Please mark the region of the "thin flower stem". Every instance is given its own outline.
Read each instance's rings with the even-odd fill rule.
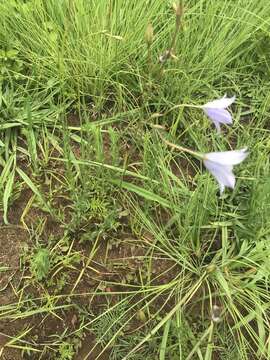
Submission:
[[[175,29],[172,40],[171,45],[169,49],[169,54],[171,55],[175,46],[176,42],[177,34],[179,31],[181,23],[181,19],[183,14],[183,8],[182,1],[180,0],[178,5],[176,7],[176,16]]]
[[[163,112],[162,116],[168,115],[167,114],[176,109],[181,108],[187,107],[192,108],[201,108],[203,107],[199,105],[185,104],[179,104],[174,106],[164,113]]]
[[[200,153],[197,152],[187,148],[174,144],[167,140],[162,136],[160,132],[159,133],[159,134],[164,143],[169,146],[177,150],[182,151],[186,153],[188,153],[195,157],[199,159],[203,159],[204,158],[204,154]]]
[[[149,43],[147,46],[147,54],[148,70],[149,74],[151,74],[152,68],[152,57],[151,50],[151,46]]]
[[[166,52],[161,57],[162,60],[160,62],[164,65],[166,61],[172,57],[176,57],[175,56],[173,53],[176,43],[176,38],[181,26],[181,22],[184,10],[183,1],[181,0],[179,0],[179,4],[175,6],[176,19],[175,24],[175,28],[170,46]]]

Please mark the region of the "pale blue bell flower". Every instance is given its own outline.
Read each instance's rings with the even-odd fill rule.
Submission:
[[[207,103],[201,107],[206,115],[209,117],[214,124],[218,132],[220,132],[220,124],[232,124],[232,117],[229,111],[225,110],[234,102],[236,97],[234,96],[230,98],[226,97],[226,94],[223,98],[215,100],[212,101]]]
[[[248,155],[247,148],[243,148],[243,149],[231,151],[219,152],[214,152],[208,153],[204,155],[203,162],[205,166],[213,176],[214,176],[218,183],[220,188],[220,193],[222,194],[225,188],[225,187],[234,188],[235,184],[235,177],[233,173],[233,166],[242,162]]]

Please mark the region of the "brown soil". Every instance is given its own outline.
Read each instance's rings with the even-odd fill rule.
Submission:
[[[90,334],[84,339],[82,345],[80,349],[74,358],[74,360],[108,360],[109,358],[109,351],[105,350],[103,353],[101,347],[95,345],[95,337]]]
[[[0,307],[15,304],[18,300],[18,295],[16,292],[20,283],[21,278],[19,258],[22,246],[22,244],[27,242],[28,238],[28,234],[22,227],[14,225],[9,226],[2,226],[0,229],[0,247],[1,251],[0,256],[0,266],[5,269],[0,274]],[[0,321],[0,358],[6,360],[17,360],[22,359],[20,352],[16,349],[8,348],[10,347],[2,348],[10,341],[10,337],[14,336],[23,329],[24,324],[22,321],[14,322],[4,319]]]
[[[20,259],[26,245],[29,249],[34,245],[27,230],[19,225],[21,216],[31,196],[31,191],[23,190],[20,199],[15,201],[9,212],[9,218],[15,224],[7,226],[2,225],[0,231],[0,246],[1,250],[0,263],[4,270],[0,275],[0,307],[19,303],[20,290],[24,285],[24,293],[34,297],[43,297],[46,293],[55,294],[70,294],[81,270],[84,269],[83,277],[74,291],[77,295],[72,298],[73,307],[67,310],[57,312],[55,315],[46,313],[28,317],[24,319],[11,320],[8,316],[0,318],[0,358],[8,360],[34,360],[39,358],[40,354],[28,356],[22,355],[20,350],[9,347],[8,343],[11,338],[17,336],[25,330],[31,328],[26,338],[30,343],[34,343],[37,349],[42,350],[42,344],[50,343],[52,339],[66,331],[71,332],[76,330],[79,326],[79,319],[80,315],[76,308],[90,309],[93,314],[98,314],[106,303],[105,295],[99,296],[97,289],[104,280],[120,283],[138,283],[139,275],[144,265],[144,257],[146,249],[142,241],[139,241],[129,233],[121,233],[110,245],[109,240],[103,240],[88,268],[84,268],[88,258],[91,247],[89,243],[82,243],[76,242],[73,250],[80,253],[82,260],[77,269],[68,270],[69,278],[64,287],[60,292],[52,287],[46,289],[36,284],[27,284],[26,278],[30,276],[29,271],[24,272],[20,265]],[[29,230],[41,219],[45,220],[43,235],[45,242],[51,234],[60,239],[63,235],[63,230],[55,220],[35,207],[31,207],[24,219],[25,224]],[[102,352],[101,346],[95,346],[95,340],[91,332],[85,331],[74,359],[79,360],[83,359],[88,360],[94,359],[107,360],[109,355],[109,351]],[[167,259],[154,259],[151,269],[152,275],[156,284],[161,284],[171,280],[175,275],[176,270]],[[101,290],[108,293],[110,302],[114,303],[120,299],[111,293],[121,288],[111,286]],[[97,295],[93,297],[86,294],[97,291]],[[59,300],[56,305],[62,305],[63,301]],[[42,359],[50,360],[46,354]],[[139,323],[137,327],[142,327],[143,323]]]
[[[52,339],[66,331],[70,332],[74,331],[80,326],[78,308],[90,309],[91,313],[99,313],[106,302],[105,295],[92,297],[86,294],[96,291],[101,282],[113,280],[120,283],[131,270],[134,275],[142,264],[142,260],[145,250],[128,234],[121,234],[117,243],[113,244],[106,253],[107,241],[101,243],[89,268],[84,269],[83,277],[74,291],[77,295],[72,298],[73,307],[68,310],[58,312],[54,315],[46,313],[33,316],[29,316],[25,319],[10,319],[10,315],[0,317],[0,358],[8,360],[34,360],[39,358],[40,353],[35,356],[32,352],[30,359],[26,354],[22,355],[21,350],[10,347],[8,343],[12,338],[17,336],[27,329],[32,329],[24,339],[34,344],[37,349],[43,350],[42,344],[50,343]],[[80,253],[82,260],[77,269],[68,270],[69,278],[60,293],[52,287],[46,289],[36,284],[27,283],[25,279],[31,275],[28,270],[24,271],[20,266],[20,257],[25,252],[24,248],[30,248],[35,245],[30,238],[30,234],[20,223],[20,219],[31,196],[31,191],[23,190],[19,199],[14,202],[9,211],[9,220],[14,223],[8,226],[2,225],[0,229],[0,266],[4,269],[0,274],[0,307],[14,304],[14,313],[16,313],[15,305],[19,302],[20,290],[24,287],[23,294],[34,298],[44,296],[48,293],[67,294],[71,293],[74,284],[87,261],[91,247],[89,243],[83,243],[75,242],[74,251]],[[39,221],[44,220],[43,242],[52,235],[59,240],[63,235],[63,228],[46,213],[32,206],[24,217],[24,225],[29,229],[36,226]],[[96,359],[104,360],[108,359],[108,351],[103,352],[99,346],[95,346],[94,336],[88,331],[84,332],[75,360],[83,359],[87,360]],[[109,294],[117,288],[109,287],[101,290],[107,292],[112,302],[117,301],[117,296]],[[41,358],[49,360],[48,354]],[[61,305],[61,300],[56,305]],[[59,202],[58,206],[63,206]]]

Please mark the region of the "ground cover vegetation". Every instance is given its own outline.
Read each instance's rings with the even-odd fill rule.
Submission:
[[[101,359],[123,360],[270,359],[269,307],[270,245],[270,178],[269,174],[270,132],[270,4],[268,0],[188,0],[184,1],[156,0],[0,0],[0,195],[1,228],[0,235],[0,357],[7,360],[30,359],[73,360]]]

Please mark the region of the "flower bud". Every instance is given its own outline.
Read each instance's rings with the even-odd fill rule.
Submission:
[[[177,17],[181,17],[182,16],[184,12],[184,8],[182,4],[181,3],[179,4],[173,3],[172,6],[174,10]]]
[[[150,22],[147,26],[145,34],[145,40],[148,46],[150,46],[153,42],[154,36],[154,32],[153,27],[151,23]]]

